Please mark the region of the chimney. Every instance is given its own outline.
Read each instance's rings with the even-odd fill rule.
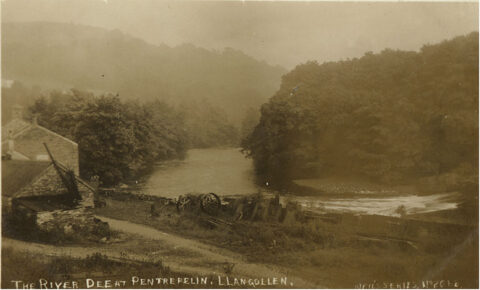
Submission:
[[[17,104],[13,106],[12,111],[12,119],[23,119],[23,107],[20,105]]]

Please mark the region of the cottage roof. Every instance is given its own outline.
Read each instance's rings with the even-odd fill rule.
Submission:
[[[34,161],[12,160],[2,160],[2,197],[13,197],[19,190],[33,182],[36,178],[42,174],[51,164],[51,162],[45,161]]]
[[[77,182],[81,183],[83,185],[89,190],[92,192],[95,192],[95,190],[89,183],[85,181],[77,175],[74,175]],[[60,162],[56,161],[57,164],[60,170],[61,170],[65,173],[69,170],[68,167],[67,167]]]
[[[60,210],[64,210],[71,209],[72,207],[65,195],[52,195],[50,196],[35,196],[21,197],[16,199],[15,203],[22,205],[34,211],[38,212]]]
[[[46,173],[48,168],[54,166],[50,161],[46,161],[2,160],[2,197],[16,198],[25,196],[17,193],[23,188],[31,184]],[[90,192],[94,193],[95,189],[89,184],[77,175],[75,175],[76,182]],[[58,168],[63,172],[66,173],[69,169],[57,161]],[[58,194],[58,192],[51,192],[48,196]],[[47,194],[43,193],[42,196]]]
[[[63,136],[44,127],[37,124],[33,124],[26,121],[22,119],[13,119],[2,127],[2,143],[6,142],[8,138],[16,138],[22,136],[28,137],[28,134],[31,134],[31,130],[36,128],[41,130],[49,134],[53,135],[62,139],[72,144],[78,145],[77,143]]]
[[[48,160],[43,143],[47,143],[55,154],[55,158],[73,169],[78,176],[79,171],[78,148],[78,144],[71,140],[45,128],[35,123],[29,123],[21,119],[14,119],[2,127],[2,154],[8,153],[11,155],[11,159],[15,160],[26,159],[40,161],[44,161]]]
[[[2,127],[2,140],[6,140],[9,137],[14,136],[31,127],[32,125],[24,120],[22,119],[13,119]]]

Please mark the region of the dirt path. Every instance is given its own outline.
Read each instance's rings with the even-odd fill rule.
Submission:
[[[116,248],[111,249],[103,247],[91,247],[67,246],[57,246],[21,241],[3,237],[2,240],[2,249],[12,249],[23,252],[27,252],[52,257],[65,256],[80,259],[90,256],[97,253],[104,255],[110,259],[125,262],[145,262],[154,260],[152,255],[135,253]],[[169,261],[169,265],[170,269],[178,273],[203,274],[198,267],[193,267],[186,265],[181,265],[174,261]]]
[[[111,229],[126,232],[132,234],[140,235],[146,238],[160,241],[164,244],[169,245],[177,250],[185,250],[188,252],[197,254],[196,261],[191,261],[191,257],[181,257],[175,256],[162,258],[165,264],[169,266],[176,264],[180,267],[179,270],[185,267],[192,268],[193,264],[197,270],[196,273],[225,275],[224,268],[225,263],[232,263],[235,265],[229,276],[236,277],[264,278],[271,277],[287,277],[289,281],[293,283],[290,287],[299,287],[303,288],[318,287],[297,277],[291,277],[286,272],[279,269],[275,269],[271,266],[249,263],[240,255],[227,250],[202,243],[197,241],[166,233],[150,227],[125,221],[103,217],[104,216],[96,216],[100,219],[109,223]],[[203,265],[209,265],[207,268]]]
[[[160,242],[159,247],[153,248],[151,252],[127,250],[121,244],[101,245],[97,247],[57,246],[20,241],[7,238],[2,238],[2,247],[31,252],[49,256],[69,256],[75,258],[84,258],[99,252],[111,259],[117,260],[141,262],[161,260],[165,266],[176,272],[197,275],[215,275],[226,276],[224,267],[228,263],[234,263],[233,270],[228,275],[229,277],[246,278],[255,278],[284,277],[288,278],[289,287],[302,288],[320,288],[322,287],[290,275],[286,271],[265,265],[249,263],[240,255],[227,250],[163,232],[147,226],[109,218],[97,216],[101,220],[108,222],[112,230],[121,231],[127,233],[141,236],[146,239]]]

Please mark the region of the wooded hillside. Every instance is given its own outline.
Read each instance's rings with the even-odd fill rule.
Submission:
[[[423,177],[455,172],[464,179],[467,175],[476,183],[474,176],[478,175],[478,32],[432,45],[426,45],[418,52],[397,51],[388,49],[376,54],[369,52],[362,57],[343,61],[323,63],[309,62],[298,66],[283,77],[280,89],[261,110],[261,119],[251,134],[243,140],[244,151],[254,160],[257,172],[271,180],[285,180],[296,178],[330,176],[355,176],[388,183],[400,183]]]

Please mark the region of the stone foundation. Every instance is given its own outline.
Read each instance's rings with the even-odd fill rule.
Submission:
[[[62,210],[43,212],[38,212],[36,221],[38,230],[42,233],[43,236],[47,235],[49,239],[68,240],[82,240],[97,241],[110,238],[110,232],[108,224],[94,217],[93,213],[90,209],[80,208],[81,209]]]

